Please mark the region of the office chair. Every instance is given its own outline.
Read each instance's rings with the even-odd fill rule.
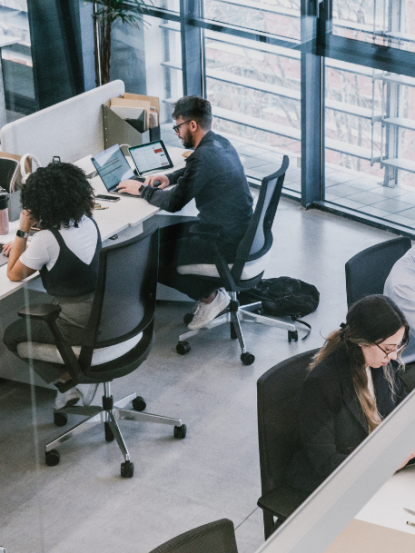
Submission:
[[[406,237],[399,237],[370,247],[360,252],[351,258],[345,265],[346,279],[347,301],[349,309],[356,301],[366,296],[374,294],[383,294],[384,286],[387,278],[393,266],[412,246],[410,238]],[[412,363],[415,361],[415,344],[413,338],[411,337],[408,347],[404,349],[401,357],[405,364]]]
[[[295,356],[281,362],[262,375],[257,382],[257,399],[260,464],[262,494],[257,503],[263,511],[265,540],[296,510],[309,494],[291,488],[284,483],[284,475],[299,441],[297,406],[302,384],[307,374],[307,368],[318,348]],[[278,519],[275,524],[274,517]]]
[[[187,428],[180,420],[142,412],[146,406],[145,401],[134,393],[114,403],[109,383],[134,371],[148,357],[154,338],[153,324],[156,296],[159,236],[156,230],[104,248],[100,251],[98,279],[90,317],[86,328],[83,342],[80,346],[72,347],[66,342],[56,324],[61,307],[49,304],[30,305],[19,311],[19,316],[35,320],[41,320],[48,324],[56,340],[56,345],[26,342],[18,345],[19,357],[46,361],[61,369],[64,364],[72,379],[60,389],[64,392],[79,383],[104,383],[104,393],[101,406],[74,406],[55,411],[54,419],[57,426],[65,426],[68,414],[85,415],[86,419],[45,446],[46,465],[53,466],[59,464],[60,454],[56,447],[98,424],[104,423],[106,441],[116,440],[124,458],[121,468],[121,477],[133,477],[134,467],[117,421],[121,420],[155,422],[174,426],[174,438],[185,438]],[[134,410],[125,408],[131,401]]]
[[[289,164],[289,156],[284,156],[280,169],[271,175],[263,179],[257,204],[249,226],[238,247],[234,263],[228,265],[224,258],[219,252],[218,243],[220,239],[220,228],[207,225],[195,225],[191,230],[194,234],[210,240],[216,251],[215,264],[198,264],[181,266],[177,267],[177,280],[184,283],[190,279],[201,279],[219,288],[224,287],[231,297],[229,309],[226,313],[216,318],[202,329],[190,331],[180,335],[176,349],[178,353],[183,355],[190,351],[190,345],[187,339],[201,332],[205,331],[225,323],[230,323],[231,338],[238,339],[242,352],[240,358],[245,365],[253,364],[255,356],[247,351],[240,322],[242,320],[274,326],[288,330],[288,340],[298,341],[298,333],[294,324],[285,322],[258,314],[262,307],[262,302],[256,302],[248,305],[240,306],[237,296],[237,292],[255,287],[262,277],[269,258],[270,250],[273,242],[272,231],[272,226],[280,198],[285,175]],[[187,325],[194,315],[188,313],[183,320]]]
[[[357,301],[366,296],[374,294],[383,294],[384,284],[393,266],[411,247],[411,240],[407,237],[399,237],[370,247],[360,252],[351,258],[345,265],[346,279],[347,302],[349,308]]]
[[[235,537],[234,526],[231,520],[226,519],[222,519],[204,525],[191,530],[171,539],[153,550],[149,553],[238,553]]]

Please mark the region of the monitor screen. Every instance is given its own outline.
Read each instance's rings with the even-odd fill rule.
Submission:
[[[117,186],[121,181],[134,178],[134,173],[121,150],[120,146],[117,144],[92,157],[92,161],[107,189],[110,190]]]
[[[151,171],[162,170],[166,170],[174,166],[162,141],[157,141],[151,143],[137,146],[129,149],[130,154],[139,173],[142,175]]]

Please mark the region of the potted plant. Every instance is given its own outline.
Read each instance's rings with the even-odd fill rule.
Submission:
[[[111,52],[111,31],[113,27],[118,21],[139,28],[138,23],[143,20],[142,9],[145,0],[86,0],[93,3],[94,35],[95,75],[96,87],[110,82]]]

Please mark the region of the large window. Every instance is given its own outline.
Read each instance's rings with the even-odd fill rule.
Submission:
[[[1,58],[3,72],[2,76],[4,85],[7,106],[10,111],[28,113],[34,109],[35,95],[33,76],[33,65],[31,53],[31,45],[26,0],[0,0],[0,30]]]
[[[355,1],[333,0],[333,30],[336,35],[342,36],[376,44],[415,52],[415,3],[410,0],[372,0],[361,2]]]
[[[237,148],[248,176],[259,179],[277,170],[284,152],[291,156],[291,164],[295,166],[301,150],[300,59],[299,52],[270,45],[259,45],[248,40],[235,37],[231,38],[219,33],[207,32],[205,41],[206,95],[213,105],[214,121],[214,128],[219,132],[228,136]],[[296,183],[296,189],[299,189],[299,178]]]

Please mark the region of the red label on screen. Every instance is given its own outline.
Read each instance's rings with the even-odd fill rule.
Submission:
[[[159,153],[163,152],[163,149],[161,148],[157,148],[159,149],[155,149],[154,152],[155,153]]]

